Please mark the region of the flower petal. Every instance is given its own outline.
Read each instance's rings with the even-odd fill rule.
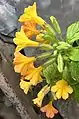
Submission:
[[[27,94],[29,90],[30,86],[31,88],[31,83],[29,82],[27,82],[21,79],[20,86],[21,89],[23,89],[25,94]]]
[[[40,74],[36,73],[32,76],[32,80],[31,78],[30,82],[33,83],[31,84],[35,86],[39,83],[40,79],[39,75]]]
[[[37,96],[40,97],[42,96],[40,95],[44,95],[44,96],[50,91],[50,87],[47,85],[45,85],[40,91]]]
[[[16,52],[18,52],[22,49],[26,47],[33,47],[31,46],[36,47],[38,47],[39,43],[31,40],[29,39],[28,38],[25,34],[22,28],[21,31],[16,33],[16,38],[13,39],[14,43],[17,45],[16,50]]]
[[[50,110],[49,109],[46,113],[46,116],[49,118],[53,118],[54,117],[54,113]]]
[[[42,112],[46,112],[47,111],[47,107],[49,106],[45,105],[44,107],[41,107],[40,111]]]
[[[58,89],[59,88],[55,85],[56,86],[52,86],[51,90],[52,92],[56,92]]]
[[[35,57],[27,57],[23,55],[19,52],[17,52],[16,54],[15,52],[15,57],[13,62],[14,66],[14,68],[15,72],[20,73],[21,73],[21,75],[25,76],[27,73],[28,68],[29,69],[33,70],[31,69],[34,69],[33,61],[35,61]]]
[[[46,116],[49,118],[53,118],[55,114],[59,113],[57,112],[59,111],[55,109],[52,104],[52,101],[49,102],[49,103],[40,109],[42,112],[46,112]]]
[[[68,90],[64,90],[63,88],[62,95],[62,97],[65,101],[69,96],[69,95],[67,91]]]
[[[20,73],[23,66],[24,66],[23,62],[22,64],[15,65],[14,68],[15,72]]]
[[[70,86],[69,87],[68,85],[67,90],[70,95],[73,91],[73,88]]]
[[[42,18],[37,15],[36,8],[36,3],[34,2],[33,6],[28,6],[30,7],[26,8],[25,7],[24,14],[20,16],[19,21],[22,22],[26,22],[31,20],[36,21],[34,22],[42,26],[46,23],[45,22]]]
[[[60,99],[62,95],[62,91],[63,90],[59,89],[58,90],[56,93],[56,97],[59,99]]]
[[[44,96],[42,94],[41,97],[36,97],[38,98],[33,99],[33,103],[37,105],[39,107],[41,107]]]
[[[30,69],[27,71],[25,79],[30,80],[30,81],[32,84],[32,85],[36,86],[41,80],[42,79],[40,73],[42,69],[41,65],[40,67],[36,68],[35,67],[32,69]]]

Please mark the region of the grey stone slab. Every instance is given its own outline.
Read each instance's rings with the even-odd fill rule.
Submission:
[[[32,104],[31,99],[29,95],[25,95],[23,91],[20,89],[19,84],[19,79],[20,79],[19,75],[17,75],[14,71],[12,63],[12,58],[9,53],[10,48],[13,48],[9,46],[7,47],[5,46],[7,45],[1,42],[0,45],[0,54],[1,58],[0,63],[0,80],[1,78],[0,82],[1,80],[0,85],[0,87],[4,93],[16,108],[16,109],[19,113],[22,119],[39,119],[39,117],[35,112],[32,106]]]
[[[76,20],[78,20],[79,16],[78,14],[79,12],[79,0],[38,0],[37,2],[37,0],[1,0],[0,3],[0,17],[1,15],[0,20],[0,32],[4,33],[2,34],[7,34],[11,32],[15,29],[19,29],[20,25],[17,20],[19,17],[23,12],[25,7],[29,6],[27,5],[32,5],[34,1],[35,2],[36,1],[37,5],[38,12],[40,16],[42,16],[48,23],[49,21],[49,17],[52,15],[56,16],[59,21],[60,24],[63,30],[64,33],[66,31],[66,27],[71,23]]]

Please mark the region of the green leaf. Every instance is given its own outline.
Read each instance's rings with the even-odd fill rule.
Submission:
[[[63,58],[60,52],[58,55],[57,61],[58,65],[58,70],[59,72],[63,72],[63,65],[64,67]]]
[[[61,34],[61,30],[58,22],[54,16],[51,16],[50,19],[55,29],[58,34]]]
[[[72,43],[77,40],[79,39],[79,21],[77,22],[76,22],[70,25],[67,29],[67,35],[66,36],[67,42]]]
[[[69,69],[69,65],[65,66],[64,70],[63,71],[63,80],[64,78],[73,89],[73,91],[72,95],[75,100],[79,102],[79,82],[74,80],[73,79],[71,76],[71,72],[72,68],[70,63],[70,67]],[[75,73],[73,72],[72,72],[73,74]],[[74,70],[75,70],[75,69],[74,68]]]
[[[70,70],[71,76],[75,82],[76,81],[79,82],[79,62],[71,62],[70,65]]]
[[[51,85],[55,83],[57,78],[56,78],[58,73],[57,70],[58,72],[56,63],[54,63],[50,65],[45,69],[43,70],[43,74],[46,79],[47,83],[51,84]],[[59,76],[58,75],[58,77],[59,77]]]
[[[79,40],[79,32],[77,33],[73,36],[72,41],[69,42],[72,43],[77,40]]]
[[[79,49],[77,48],[72,48],[68,54],[69,59],[71,59],[73,61],[79,61]]]
[[[78,103],[79,101],[79,83],[75,85],[73,85],[72,89],[73,87],[73,97]]]
[[[63,72],[63,74],[62,78],[66,80],[69,80],[69,75],[68,68],[69,67],[65,66]]]
[[[64,66],[62,78],[66,80],[70,86],[71,85],[72,85],[76,83],[75,79],[74,81],[71,75],[71,67],[70,63],[68,63],[66,62],[65,66]]]

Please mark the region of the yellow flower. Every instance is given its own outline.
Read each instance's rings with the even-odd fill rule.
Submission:
[[[22,22],[26,22],[31,20],[36,21],[34,22],[42,26],[43,24],[44,26],[45,22],[42,18],[37,15],[36,8],[36,3],[34,2],[33,6],[29,6],[28,8],[25,8],[24,13],[25,14],[21,15],[19,21]]]
[[[42,112],[45,112],[47,117],[49,118],[53,118],[55,115],[56,114],[58,113],[58,110],[53,107],[52,102],[51,100],[49,103],[40,109]]]
[[[16,38],[13,39],[14,43],[18,46],[16,48],[16,52],[17,52],[26,47],[32,47],[30,46],[36,47],[40,44],[39,43],[31,40],[29,39],[28,38],[25,34],[23,30],[22,28],[20,32],[16,32]]]
[[[40,33],[40,31],[36,29],[36,23],[33,21],[27,21],[26,23],[25,21],[22,27],[24,31],[28,38],[29,36],[29,38],[32,37],[34,35],[36,35]]]
[[[14,66],[14,68],[15,72],[20,73],[21,73],[21,75],[25,76],[27,71],[29,68],[33,69],[34,68],[33,63],[34,60],[35,62],[35,57],[27,57],[23,55],[19,52],[17,52],[16,54],[15,52],[15,57],[13,62]]]
[[[41,97],[36,97],[38,98],[33,99],[34,104],[35,104],[39,107],[41,107],[44,96],[42,93]]]
[[[61,79],[63,80],[59,80],[58,83],[57,81],[55,86],[52,86],[51,91],[55,93],[56,93],[56,96],[59,100],[61,97],[65,100],[69,97],[69,93],[70,95],[73,91],[72,87],[69,85],[68,84],[65,80]]]
[[[41,107],[44,96],[50,91],[50,86],[49,88],[47,84],[46,86],[43,87],[39,93],[38,92],[37,98],[33,99],[34,104],[35,104],[39,107]]]
[[[41,65],[40,67],[36,68],[30,69],[27,71],[27,75],[26,75],[25,79],[30,80],[30,81],[32,84],[32,85],[36,86],[42,79],[40,75],[40,73],[42,69]]]
[[[27,82],[22,79],[21,78],[20,84],[20,88],[23,89],[25,94],[27,94],[31,86],[31,83],[29,82]]]

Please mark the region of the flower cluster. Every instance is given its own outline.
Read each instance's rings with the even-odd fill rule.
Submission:
[[[68,27],[67,31],[66,40],[66,42],[62,36],[61,28],[60,27],[58,23],[58,22],[54,16],[51,16],[50,19],[53,25],[51,26],[47,23],[40,17],[38,15],[36,11],[36,3],[35,3],[31,6],[30,6],[24,10],[24,14],[20,16],[19,21],[20,22],[22,22],[21,30],[18,32],[16,32],[16,35],[14,39],[13,40],[16,45],[16,47],[14,55],[14,61],[13,61],[15,73],[16,72],[21,74],[20,85],[20,87],[24,92],[26,95],[31,88],[39,85],[36,84],[41,84],[43,81],[46,82],[44,86],[42,88],[37,95],[37,96],[34,100],[33,98],[33,103],[40,107],[40,111],[45,112],[47,117],[49,118],[53,118],[56,113],[57,115],[58,111],[57,108],[56,110],[53,104],[54,101],[63,98],[61,99],[67,100],[70,95],[68,94],[71,94],[75,92],[74,86],[78,80],[77,80],[76,76],[73,72],[76,67],[75,63],[78,63],[79,57],[78,51],[78,47],[73,48],[73,42],[77,40],[78,38],[78,32],[77,27],[79,26],[79,22],[77,23],[75,23]],[[32,47],[36,48],[37,47],[44,52],[40,55],[38,56],[25,56],[19,51],[27,47]],[[48,98],[49,103],[44,106],[42,106],[42,104],[44,97],[48,94],[47,98]],[[38,60],[42,60],[43,63],[38,66],[35,65],[36,62],[38,62]],[[75,25],[76,29],[74,27]],[[78,73],[77,77],[79,75]],[[44,60],[45,58],[45,61],[43,61]]]

